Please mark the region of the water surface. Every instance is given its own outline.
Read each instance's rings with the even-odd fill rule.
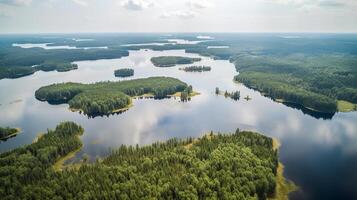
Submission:
[[[93,159],[99,156],[105,156],[110,148],[115,148],[122,144],[137,144],[144,145],[174,137],[185,138],[190,136],[198,137],[212,130],[216,132],[233,132],[237,128],[248,130],[258,131],[266,135],[277,138],[281,141],[280,158],[285,166],[285,175],[301,187],[300,191],[291,196],[296,199],[357,199],[355,188],[357,184],[357,120],[357,112],[349,113],[337,113],[330,120],[318,119],[306,114],[299,110],[277,103],[255,91],[249,89],[232,81],[233,77],[237,73],[233,65],[227,61],[215,60],[195,54],[188,54],[181,50],[163,51],[139,50],[141,51],[131,51],[128,57],[117,59],[74,62],[80,66],[78,70],[60,73],[56,72],[37,72],[33,75],[17,79],[6,79],[0,80],[0,126],[20,127],[23,131],[20,135],[5,142],[0,143],[0,151],[3,152],[32,142],[38,133],[44,132],[48,128],[54,128],[60,121],[74,121],[84,127],[85,133],[82,137],[84,147],[78,155],[77,160],[85,153]],[[71,82],[90,83],[109,80],[113,81],[149,77],[152,76],[166,76],[175,77],[194,86],[194,90],[202,94],[183,104],[177,99],[154,100],[150,99],[134,100],[134,107],[124,113],[107,117],[88,118],[87,116],[68,110],[68,104],[52,105],[35,100],[34,93],[39,87],[54,83]],[[167,68],[154,67],[150,61],[150,57],[166,55],[177,56],[201,57],[202,61],[194,64],[211,66],[211,71],[202,73],[182,71],[178,68],[190,65],[183,65]],[[241,100],[235,101],[214,94],[216,87],[230,92],[241,90]],[[133,67],[136,75],[129,78],[114,78],[114,69]],[[242,98],[248,95],[252,97],[249,102]]]

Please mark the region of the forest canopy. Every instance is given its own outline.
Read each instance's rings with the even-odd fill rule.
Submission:
[[[12,136],[17,134],[19,131],[19,129],[7,127],[0,127],[0,140],[3,140],[8,138]]]
[[[151,77],[147,78],[139,79],[115,82],[100,82],[92,84],[68,83],[55,84],[43,87],[42,87],[35,92],[35,97],[41,101],[46,101],[53,104],[64,103],[68,103],[71,109],[79,110],[88,115],[91,116],[111,114],[121,109],[127,108],[131,103],[131,97],[146,94],[153,94],[155,98],[164,98],[175,93],[184,91],[188,86],[187,84],[177,79],[168,77]]]
[[[128,68],[121,68],[123,69],[119,69],[114,71],[114,75],[117,77],[129,77],[134,75],[134,69]]]
[[[275,99],[281,99],[288,102],[296,103],[308,108],[322,112],[333,113],[337,111],[337,100],[344,100],[353,103],[357,103],[357,72],[354,66],[357,64],[357,57],[344,55],[313,55],[309,56],[299,55],[292,55],[284,57],[264,56],[253,56],[245,55],[237,57],[234,61],[237,70],[241,73],[234,79],[243,83],[249,87],[256,89],[270,96]]]
[[[265,199],[274,195],[276,187],[276,180],[278,161],[277,150],[273,149],[273,142],[271,138],[256,133],[238,130],[233,134],[210,134],[198,139],[171,139],[165,142],[159,142],[146,146],[123,146],[111,152],[109,156],[103,160],[90,164],[83,163],[79,169],[73,168],[68,168],[63,171],[54,171],[53,164],[67,154],[81,147],[82,143],[78,137],[83,133],[83,128],[71,122],[64,122],[57,126],[55,130],[50,130],[35,143],[4,153],[0,154],[0,195],[4,200],[13,199],[165,199]]]
[[[172,67],[176,65],[185,64],[191,64],[195,62],[201,61],[201,58],[195,58],[176,56],[162,56],[158,57],[155,57],[151,58],[151,62],[157,67]]]

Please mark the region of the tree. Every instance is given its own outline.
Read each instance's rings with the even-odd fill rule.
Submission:
[[[216,95],[219,95],[220,91],[218,87],[216,87],[215,92]]]
[[[188,93],[186,91],[182,91],[184,92],[181,92],[181,97],[180,95],[181,101],[183,101],[184,102],[188,100]]]

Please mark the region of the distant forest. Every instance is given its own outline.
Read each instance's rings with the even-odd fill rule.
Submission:
[[[69,64],[74,61],[118,58],[129,55],[129,50],[151,49],[159,51],[168,50],[183,50],[188,53],[196,53],[203,56],[208,56],[214,59],[224,59],[234,63],[239,74],[235,79],[250,87],[258,90],[264,94],[277,100],[299,104],[307,108],[321,112],[333,113],[337,111],[352,110],[357,107],[357,69],[357,41],[355,35],[349,34],[298,34],[300,37],[287,39],[276,34],[224,34],[212,33],[213,40],[203,41],[197,44],[176,44],[150,45],[150,42],[167,42],[158,34],[135,34],[127,35],[105,34],[101,35],[93,34],[85,36],[94,39],[89,41],[78,42],[63,36],[50,39],[37,36],[0,36],[0,78],[16,78],[32,74],[39,70],[52,70],[63,71],[75,69],[76,66]],[[107,46],[109,49],[67,49],[47,50],[39,48],[24,49],[12,46],[13,43],[53,43],[49,45],[66,45],[80,47],[94,47]],[[194,58],[161,56],[152,59],[155,66],[167,67],[179,64],[189,64],[200,60]],[[192,34],[175,34],[171,37],[189,40],[199,40]],[[48,63],[58,63],[59,67],[31,67],[44,65]],[[137,46],[121,46],[125,44],[134,44],[137,43],[147,43],[147,45]],[[229,48],[208,48],[208,46],[229,46]],[[340,109],[337,105],[348,105],[348,109]]]

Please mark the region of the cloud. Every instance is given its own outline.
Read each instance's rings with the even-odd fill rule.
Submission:
[[[263,2],[270,3],[278,4],[287,5],[293,6],[298,8],[311,7],[336,7],[353,6],[357,4],[355,0],[262,0]]]
[[[84,0],[72,0],[73,2],[81,6],[88,6],[88,2]]]
[[[129,10],[142,10],[147,8],[150,7],[154,6],[154,2],[149,0],[123,0],[125,1],[121,1],[120,4],[121,6]]]
[[[166,12],[164,13],[159,17],[163,18],[167,18],[176,17],[186,19],[192,18],[196,16],[196,13],[194,11],[190,10],[178,10],[180,11],[176,11]]]
[[[16,6],[27,6],[31,4],[32,2],[32,0],[0,0],[0,4],[4,4]]]
[[[207,0],[189,0],[184,4],[186,8],[186,9],[171,11],[167,11],[160,15],[161,18],[168,18],[175,17],[184,19],[188,19],[193,18],[196,16],[200,9],[204,9],[213,6],[212,2],[211,2]]]
[[[213,5],[213,3],[207,0],[191,0],[187,2],[187,4],[190,8],[195,9],[204,9],[210,7],[214,6]]]

